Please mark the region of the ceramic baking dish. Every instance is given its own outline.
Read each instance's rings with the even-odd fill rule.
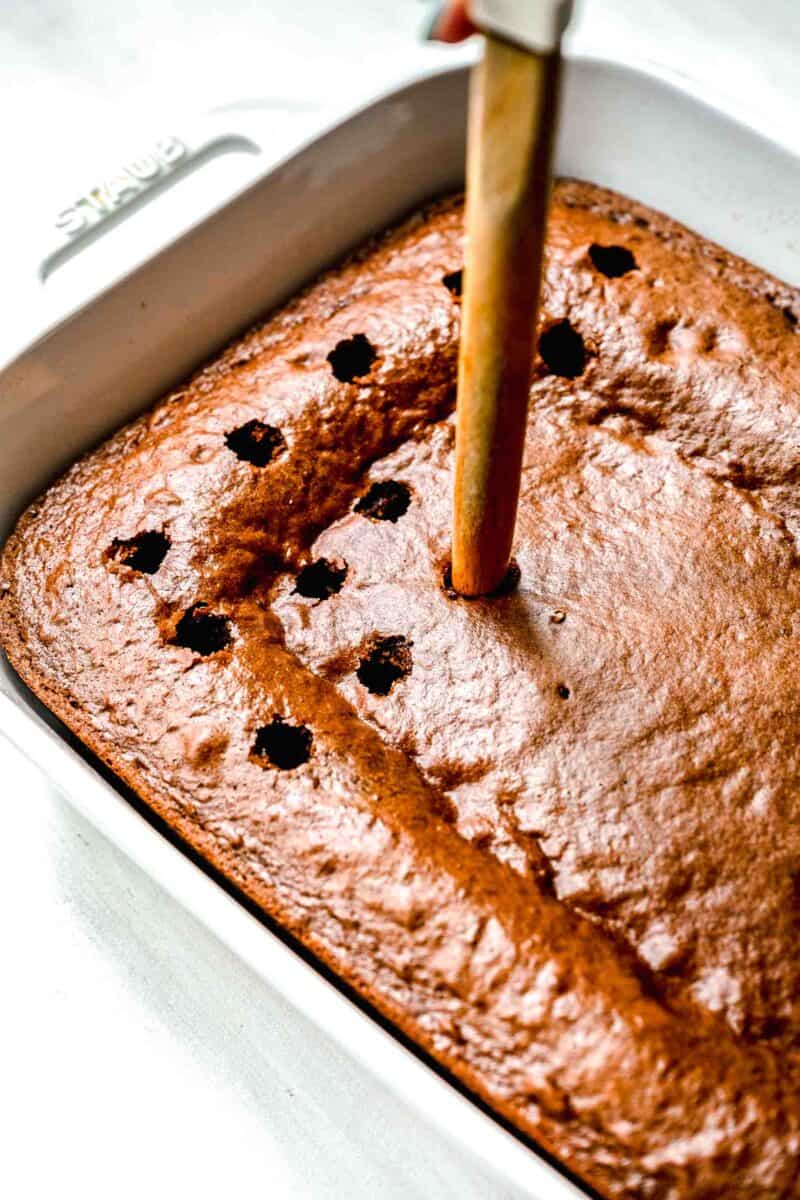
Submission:
[[[432,196],[461,185],[463,173],[466,71],[463,67],[418,78],[312,138],[303,130],[300,148],[260,167],[255,181],[149,260],[115,280],[105,275],[103,291],[52,290],[47,330],[0,372],[0,540],[6,536],[19,512],[68,462],[157,397],[237,332],[359,241]],[[535,1149],[505,1129],[370,1016],[160,833],[26,690],[4,660],[0,660],[0,730],[37,763],[71,803],[241,957],[265,982],[349,1052],[366,1071],[377,1075],[497,1183],[498,1196],[564,1200],[584,1193]],[[800,283],[800,194],[797,158],[681,87],[617,64],[577,58],[569,63],[556,170],[608,185],[654,206],[793,283]],[[164,141],[58,216],[56,239],[39,273],[55,275],[101,236],[110,219],[139,219],[135,208],[172,175],[222,149],[259,150],[258,141],[228,121],[228,127]]]

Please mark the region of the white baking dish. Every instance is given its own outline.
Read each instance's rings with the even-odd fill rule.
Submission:
[[[0,372],[0,538],[4,537],[21,509],[67,462],[147,404],[241,328],[351,246],[423,200],[460,184],[463,171],[466,74],[460,69],[429,76],[377,101],[261,173],[256,182],[150,260],[95,294],[76,298],[67,288],[52,293],[49,329]],[[70,802],[237,953],[260,977],[350,1052],[366,1071],[377,1074],[446,1136],[481,1161],[505,1196],[557,1200],[581,1194],[574,1184],[452,1087],[257,920],[149,824],[70,742],[63,728],[38,705],[2,659],[0,666],[0,730],[38,763]],[[620,66],[579,59],[569,64],[557,170],[609,185],[657,207],[792,282],[800,282],[800,177],[794,156],[681,89]],[[82,232],[74,216],[62,222],[60,256],[80,254]],[[182,140],[185,159],[208,157],[210,143],[206,135]],[[211,138],[240,138],[242,133],[229,129]]]

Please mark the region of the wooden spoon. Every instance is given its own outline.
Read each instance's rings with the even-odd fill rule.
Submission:
[[[509,567],[517,509],[540,284],[561,62],[560,52],[536,53],[494,36],[486,36],[483,58],[474,68],[471,85],[468,136],[466,226],[467,233],[458,386],[452,559],[453,589],[467,597],[491,593],[503,583]]]

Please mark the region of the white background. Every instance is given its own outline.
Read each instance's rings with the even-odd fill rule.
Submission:
[[[499,1192],[376,1085],[370,1085],[254,979],[231,955],[67,807],[30,766],[0,739],[0,920],[4,969],[0,992],[0,1194],[21,1200],[31,1197],[238,1196],[500,1200]],[[181,115],[244,101],[267,105],[264,111],[342,108],[421,65],[445,59],[449,52],[416,44],[426,7],[398,0],[219,0],[37,0],[36,4],[0,0],[3,185],[0,202],[5,261],[2,295],[36,298],[27,285],[43,252],[46,218],[142,142],[142,131],[174,129]],[[587,0],[576,41],[699,80],[728,107],[798,148],[800,6],[793,0],[594,0]],[[333,1078],[349,1080],[330,1103]]]

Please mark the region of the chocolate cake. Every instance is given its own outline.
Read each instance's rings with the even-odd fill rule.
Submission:
[[[10,660],[27,684],[183,841],[487,1105],[606,1197],[800,1197],[800,337],[800,294],[652,211],[588,184],[560,182],[554,195],[516,545],[518,576],[495,598],[462,601],[446,586],[462,238],[461,200],[440,202],[357,253],[73,468],[23,515],[1,558],[0,634]]]

